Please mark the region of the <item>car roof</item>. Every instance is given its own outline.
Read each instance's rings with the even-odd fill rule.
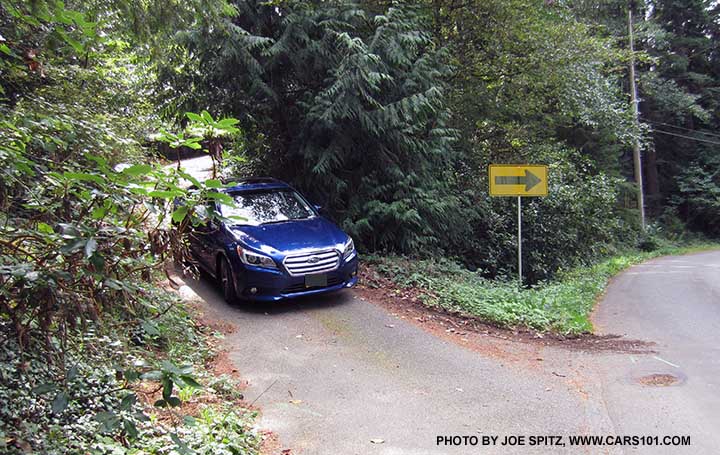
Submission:
[[[224,189],[225,192],[260,190],[271,189],[292,189],[287,183],[271,177],[251,177],[249,178],[243,178],[239,179],[229,178],[225,179],[226,183],[235,183],[237,184]]]

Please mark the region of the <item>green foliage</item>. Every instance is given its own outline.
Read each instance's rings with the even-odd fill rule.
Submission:
[[[136,425],[148,419],[133,398],[135,394],[126,394],[122,379],[118,379],[116,369],[112,366],[114,361],[125,361],[117,353],[122,344],[115,340],[88,331],[82,343],[99,347],[89,352],[79,352],[74,349],[67,350],[63,363],[48,361],[42,345],[35,341],[31,347],[23,352],[12,334],[12,327],[4,320],[0,325],[0,331],[4,339],[0,357],[2,367],[0,371],[0,430],[3,434],[3,453],[22,453],[22,449],[26,447],[37,453],[64,453],[83,450],[94,438],[96,432],[108,430],[101,422],[103,417],[112,414],[114,421],[121,425],[118,430],[128,437],[134,437]]]
[[[218,191],[222,184],[215,180],[200,182],[183,172],[148,164],[144,140],[160,123],[146,94],[154,79],[144,55],[148,47],[132,47],[130,41],[141,38],[118,13],[125,3],[77,6],[41,1],[30,4],[4,1],[0,9],[2,95],[0,102],[0,293],[0,336],[2,340],[0,379],[0,445],[2,453],[80,453],[104,451],[135,453],[154,443],[156,453],[187,452],[187,443],[181,439],[212,441],[204,427],[168,429],[149,418],[138,397],[138,383],[156,381],[163,397],[155,404],[179,419],[183,397],[192,398],[191,390],[200,390],[196,365],[203,363],[208,350],[192,319],[166,293],[154,288],[155,272],[168,258],[183,261],[189,258],[183,233],[190,225],[204,222],[215,214],[197,211],[209,200],[232,202]],[[215,120],[201,113],[202,128],[191,137],[198,146],[221,147],[221,132],[238,134],[234,119]],[[254,451],[253,435],[246,430],[246,416],[225,427],[226,435],[243,443],[214,441],[219,452],[243,447],[248,454]],[[175,197],[184,199],[182,207],[173,205]],[[196,187],[191,193],[185,188],[188,181]],[[140,11],[155,5],[144,2]]]
[[[647,209],[651,217],[661,217],[669,210],[679,209],[674,213],[693,230],[716,236],[714,201],[718,198],[713,193],[713,164],[720,142],[715,134],[719,126],[720,112],[716,90],[719,76],[718,43],[720,7],[704,0],[659,0],[650,2],[632,2],[638,62],[637,68],[641,119],[643,123],[644,141],[643,165],[645,169],[645,185]],[[621,45],[626,45],[628,3],[619,1],[601,2],[586,2],[574,1],[576,14],[587,22],[604,24],[597,33],[607,36],[615,36]],[[625,159],[626,175],[630,175],[630,159]]]
[[[491,276],[513,272],[513,217],[509,202],[487,197],[486,167],[489,163],[530,161],[553,164],[551,197],[527,202],[527,250],[532,256],[529,278],[534,281],[550,278],[558,269],[589,262],[621,242],[634,244],[633,225],[625,222],[616,206],[622,171],[621,154],[638,134],[619,86],[627,56],[612,38],[598,36],[564,7],[543,7],[520,0],[513,2],[471,2],[450,7],[443,2],[413,6],[361,6],[352,2],[284,2],[270,5],[252,1],[235,1],[238,14],[228,16],[222,25],[212,30],[196,28],[180,36],[181,47],[160,74],[168,111],[180,116],[186,110],[211,109],[236,115],[249,135],[248,144],[265,143],[265,147],[247,150],[250,163],[244,170],[270,174],[291,181],[324,207],[366,250],[402,252],[424,256],[442,251]]]
[[[93,324],[81,334],[52,339],[62,351],[47,351],[41,339],[33,338],[30,345],[21,350],[8,321],[0,321],[0,332],[3,342],[0,352],[0,432],[4,436],[0,442],[3,453],[70,453],[90,451],[94,453],[256,453],[259,441],[257,434],[249,429],[256,414],[229,407],[231,402],[238,399],[237,384],[203,373],[202,366],[212,354],[197,326],[188,316],[186,309],[163,291],[152,289],[152,299],[159,306],[153,315],[144,320],[134,320],[128,337],[127,325],[103,326]],[[142,404],[141,397],[148,397],[147,387],[157,385],[172,408],[168,411],[174,422],[173,426],[160,424],[156,413]],[[182,403],[205,390],[214,395],[214,401],[220,400],[220,408],[201,407],[199,419],[186,415]],[[196,367],[178,366],[172,361],[161,359],[165,356],[174,359],[185,359]],[[138,388],[139,381],[147,386]]]
[[[401,288],[420,290],[420,299],[426,305],[470,316],[501,327],[522,327],[542,331],[549,331],[565,335],[578,335],[592,332],[592,324],[589,318],[597,298],[603,293],[610,278],[630,266],[660,255],[681,254],[711,248],[718,248],[718,244],[700,244],[689,247],[666,246],[649,252],[629,252],[606,259],[592,266],[575,268],[559,274],[555,281],[542,282],[530,288],[519,288],[517,281],[488,280],[455,263],[443,259],[431,261],[415,261],[394,257],[368,257],[370,269]]]
[[[618,83],[625,55],[611,40],[593,34],[590,27],[572,16],[571,10],[559,4],[547,5],[522,0],[512,1],[469,1],[456,6],[451,2],[433,2],[436,35],[450,47],[455,74],[451,92],[451,105],[457,114],[453,119],[464,134],[462,144],[471,159],[494,162],[533,161],[533,147],[564,140],[596,159],[613,163],[612,171],[617,170],[617,144],[628,144],[637,135]]]
[[[185,71],[177,72],[178,61],[161,71],[161,80],[175,88],[166,96],[174,113],[207,108],[231,113],[240,119],[249,136],[261,132],[272,147],[258,156],[252,149],[247,152],[261,170],[292,182],[310,195],[311,199],[327,208],[357,240],[368,248],[414,251],[438,245],[457,204],[446,183],[453,156],[452,143],[455,133],[446,127],[448,113],[444,103],[444,76],[447,70],[430,35],[423,30],[421,15],[411,7],[391,8],[383,15],[368,17],[353,2],[330,2],[319,4],[284,2],[279,7],[254,1],[237,1],[238,16],[229,17],[223,26],[210,31],[195,29],[183,35],[185,53],[178,56]]]
[[[679,192],[670,200],[677,207],[692,228],[716,237],[720,236],[720,159],[708,149],[698,160],[690,164],[677,178]]]
[[[0,309],[12,320],[22,346],[34,330],[39,329],[46,337],[82,325],[88,320],[97,320],[104,312],[121,309],[128,317],[142,316],[144,307],[153,304],[144,298],[146,292],[140,281],[149,281],[149,272],[169,256],[182,260],[189,258],[183,232],[190,224],[204,222],[196,213],[196,207],[211,199],[229,202],[211,181],[201,183],[183,172],[137,164],[113,170],[104,158],[88,154],[81,160],[56,164],[43,159],[44,150],[31,148],[20,139],[31,135],[16,127],[13,142],[2,162],[3,186],[8,205],[16,214],[1,227],[0,258]],[[173,211],[172,217],[180,220],[178,229],[168,231],[163,225],[173,198],[183,198],[186,204]],[[199,190],[190,193],[181,186],[181,178],[193,181]],[[43,180],[42,187],[31,183]]]
[[[255,413],[238,411],[229,406],[218,410],[208,407],[203,409],[197,418],[188,417],[182,426],[178,427],[176,432],[172,432],[167,429],[160,429],[155,431],[152,438],[148,438],[142,446],[133,447],[130,451],[110,438],[99,438],[98,442],[93,445],[93,449],[100,453],[117,454],[131,453],[155,455],[165,454],[232,455],[250,455],[258,453],[260,438],[257,434],[249,429],[255,417]]]
[[[540,198],[522,198],[524,274],[530,283],[551,279],[559,269],[567,269],[583,264],[590,264],[612,252],[621,245],[635,246],[637,224],[625,222],[617,208],[619,181],[604,174],[592,172],[592,161],[564,147],[558,145],[532,148],[537,161],[549,163],[549,196]],[[517,200],[513,198],[489,198],[486,194],[488,184],[487,176],[467,183],[468,189],[465,194],[463,215],[471,231],[449,249],[458,260],[473,270],[478,269],[486,277],[515,275],[517,271]]]

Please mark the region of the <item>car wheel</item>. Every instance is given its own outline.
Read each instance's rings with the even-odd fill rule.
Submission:
[[[226,258],[222,258],[219,262],[219,271],[218,276],[224,299],[229,303],[236,303],[238,300],[238,296],[234,284],[231,267]]]

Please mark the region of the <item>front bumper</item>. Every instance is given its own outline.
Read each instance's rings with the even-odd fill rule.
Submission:
[[[337,291],[346,288],[354,287],[357,282],[358,259],[357,255],[350,260],[341,264],[339,268],[327,273],[328,285],[324,287],[305,287],[305,276],[291,276],[284,271],[248,266],[240,263],[236,265],[234,276],[236,289],[240,297],[245,300],[270,302]]]

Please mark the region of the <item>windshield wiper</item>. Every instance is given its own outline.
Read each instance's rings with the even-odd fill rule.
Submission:
[[[288,222],[304,220],[312,218],[312,216],[306,216],[304,217],[296,218],[280,220],[269,221],[259,224],[262,225],[275,224]]]
[[[286,219],[284,220],[279,220],[269,221],[261,223],[259,224],[261,225],[276,224],[283,223],[291,221],[295,221],[292,219]]]

